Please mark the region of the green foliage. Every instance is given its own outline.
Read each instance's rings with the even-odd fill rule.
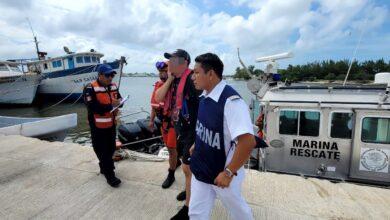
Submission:
[[[242,69],[239,67],[237,67],[235,73],[233,77],[235,79],[243,79],[247,80],[251,78],[247,72],[243,69]]]
[[[247,80],[251,78],[250,76],[244,68],[237,67],[233,76],[233,78],[238,79],[243,79]],[[259,69],[255,69],[255,66],[253,65],[249,65],[247,68],[250,73],[250,74],[254,75],[259,76],[259,75],[264,73],[263,71]]]
[[[285,69],[281,69],[277,71],[282,75],[282,80],[297,81],[304,81],[327,80],[331,81],[338,80],[344,80],[348,70],[349,66],[349,60],[332,61],[334,60],[323,60],[325,61],[308,63],[303,65],[290,65]],[[376,61],[371,60],[360,62],[354,61],[352,64],[348,80],[353,80],[366,81],[373,80],[376,73],[381,72],[390,72],[390,61],[386,62],[384,59],[380,59]],[[244,69],[237,67],[235,73],[234,78],[247,79],[251,79]],[[256,69],[253,65],[249,65],[248,70],[253,74],[258,75],[263,73],[263,71]]]

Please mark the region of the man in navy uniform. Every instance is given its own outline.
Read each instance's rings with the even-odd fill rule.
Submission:
[[[239,94],[222,79],[223,68],[223,64],[217,55],[211,53],[207,53],[196,57],[193,80],[196,88],[204,90],[200,100],[196,125],[196,137],[195,144],[190,150],[191,154],[190,167],[193,174],[191,181],[191,195],[189,207],[189,215],[190,219],[209,219],[211,210],[214,204],[214,201],[217,196],[229,212],[233,219],[254,219],[251,210],[241,194],[241,186],[244,179],[244,172],[243,165],[249,158],[251,152],[256,144],[248,107]]]

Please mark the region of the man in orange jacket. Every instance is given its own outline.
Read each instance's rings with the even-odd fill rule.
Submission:
[[[108,184],[113,187],[118,187],[121,182],[121,180],[116,177],[114,171],[115,167],[114,166],[113,155],[115,150],[116,128],[115,118],[118,110],[112,111],[114,108],[120,105],[121,97],[117,85],[111,82],[116,73],[108,64],[102,64],[97,67],[98,79],[87,85],[86,86],[83,93],[85,102],[88,110],[88,119],[91,132],[92,146],[99,160],[100,173],[104,174]]]
[[[154,88],[151,99],[151,115],[149,123],[149,127],[152,131],[154,128],[154,121],[156,117],[162,122],[161,131],[163,138],[164,144],[167,146],[169,154],[169,164],[168,175],[162,184],[162,188],[168,188],[172,185],[175,180],[174,174],[176,169],[181,165],[181,161],[178,159],[176,147],[176,133],[174,129],[173,122],[171,119],[171,112],[168,108],[164,108],[165,104],[165,100],[157,102],[155,98],[156,92],[164,83],[167,80],[168,76],[167,72],[168,68],[168,64],[165,62],[157,62],[156,67],[159,73],[160,80],[155,83]]]

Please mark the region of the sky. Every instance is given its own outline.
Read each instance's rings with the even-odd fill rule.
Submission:
[[[163,52],[171,52],[179,48],[187,50],[191,56],[193,66],[195,57],[203,53],[210,52],[217,54],[225,64],[225,75],[231,75],[240,64],[237,57],[237,48],[240,48],[241,59],[248,65],[254,65],[258,68],[264,69],[265,63],[255,63],[255,58],[289,51],[295,54],[293,58],[280,61],[280,67],[330,59],[352,59],[356,47],[356,59],[360,61],[383,58],[388,61],[390,57],[390,1],[386,0],[186,0],[155,0],[68,0],[64,1],[44,0],[0,0],[0,60],[36,57],[32,34],[27,19],[28,18],[39,41],[40,50],[47,52],[49,57],[64,55],[63,46],[67,46],[72,51],[81,52],[93,49],[105,55],[103,59],[110,61],[125,55],[129,64],[125,68],[125,72],[155,72],[154,63],[163,59]]]

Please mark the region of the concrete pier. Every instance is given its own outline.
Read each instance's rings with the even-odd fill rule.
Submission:
[[[93,150],[89,147],[66,143],[52,143],[19,136],[0,136],[0,219],[170,219],[184,203],[175,201],[176,196],[183,188],[183,176],[181,172],[176,172],[176,181],[170,189],[162,189],[161,184],[166,175],[168,166],[167,162],[152,162],[125,160],[116,164],[118,177],[122,179],[122,184],[120,188],[115,189],[106,184],[104,177],[98,174],[98,166]],[[306,179],[296,176],[250,171],[246,177],[243,193],[251,207],[256,219],[390,219],[390,190],[385,188],[366,186],[348,183],[332,183],[328,181],[311,178]],[[228,219],[228,215],[221,203],[217,200],[211,219]]]

